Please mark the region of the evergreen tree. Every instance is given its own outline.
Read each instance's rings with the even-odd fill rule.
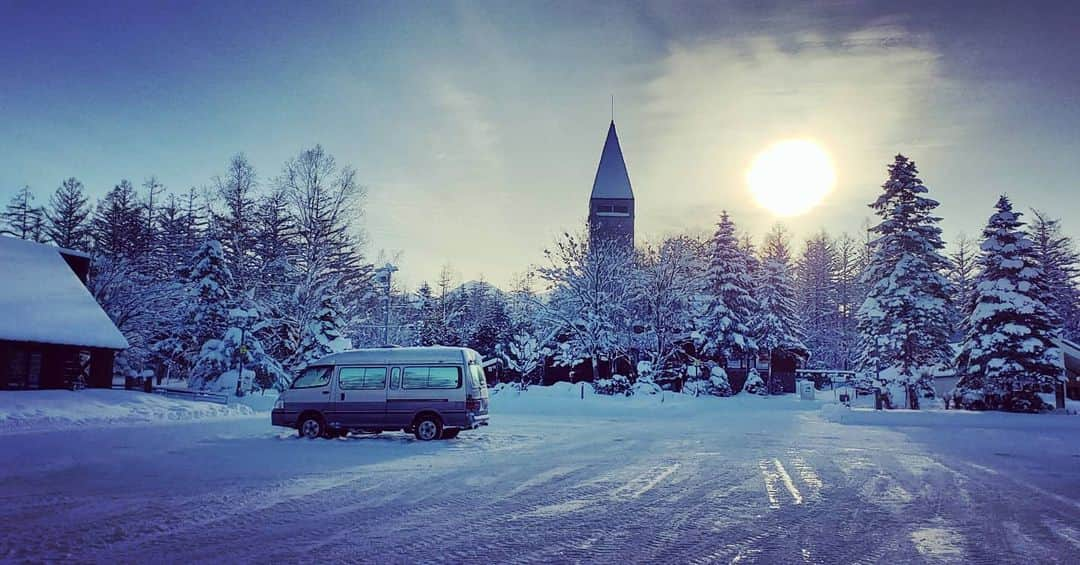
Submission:
[[[143,253],[147,254],[149,261],[153,263],[153,257],[160,252],[161,241],[157,232],[159,208],[161,204],[161,196],[167,189],[156,177],[152,176],[143,183],[145,194],[143,218],[146,223],[143,227],[141,244]]]
[[[224,212],[211,214],[215,232],[222,242],[226,260],[234,279],[238,291],[245,292],[253,287],[254,283],[251,279],[255,269],[254,249],[256,245],[257,230],[259,226],[256,220],[257,209],[254,194],[257,188],[257,177],[254,169],[241,152],[232,158],[225,176],[214,178],[215,193],[224,207]]]
[[[844,365],[845,355],[842,342],[844,338],[840,326],[840,305],[838,301],[838,286],[839,270],[836,250],[833,243],[826,233],[822,232],[807,240],[796,267],[799,317],[805,325],[806,331],[805,343],[814,354],[809,363],[811,367],[821,369],[837,368]]]
[[[1041,299],[1061,320],[1064,337],[1073,341],[1080,341],[1080,255],[1073,240],[1061,232],[1060,220],[1050,218],[1046,213],[1033,209],[1034,221],[1031,226],[1031,237],[1034,243],[1033,252],[1038,263],[1043,271],[1044,291]]]
[[[96,253],[112,258],[120,258],[130,260],[140,260],[145,258],[143,254],[146,235],[145,209],[139,205],[136,191],[129,181],[122,179],[98,204],[92,220],[92,234]]]
[[[971,307],[974,296],[975,278],[977,274],[977,250],[974,241],[962,234],[957,238],[955,251],[949,256],[951,264],[948,273],[948,280],[952,286],[953,296],[951,312],[951,322],[954,336],[958,335],[962,338],[964,332],[963,321]]]
[[[753,313],[758,307],[752,294],[754,282],[749,274],[747,248],[741,247],[735,233],[735,226],[728,213],[724,211],[711,240],[709,262],[706,277],[705,299],[706,303],[704,315],[700,322],[700,333],[703,339],[702,348],[707,354],[714,355],[725,366],[728,360],[748,356],[757,351],[757,343],[751,334],[750,325]]]
[[[441,322],[437,316],[436,301],[432,288],[427,282],[423,282],[416,292],[418,315],[417,345],[424,346],[438,345],[445,331]]]
[[[45,217],[43,209],[33,205],[34,197],[28,186],[24,186],[14,195],[5,209],[0,215],[0,235],[10,235],[21,239],[39,242],[45,241]]]
[[[768,377],[770,393],[775,389],[772,367],[774,356],[808,358],[810,353],[804,343],[805,334],[798,316],[793,276],[791,272],[791,259],[787,232],[778,225],[767,237],[764,243],[761,265],[755,278],[755,298],[758,306],[751,324],[751,330],[758,347],[768,355]]]
[[[839,349],[840,358],[837,368],[845,370],[853,369],[857,360],[858,333],[856,321],[856,312],[866,296],[865,286],[860,282],[862,266],[859,260],[860,246],[852,237],[845,233],[836,240],[836,268],[837,272],[836,285],[836,296],[838,313]]]
[[[345,337],[344,324],[341,314],[341,307],[335,294],[328,289],[318,289],[316,294],[321,297],[317,311],[309,319],[307,326],[302,330],[300,345],[293,360],[294,372],[300,372],[311,363],[330,354],[350,349],[353,344]],[[326,284],[333,285],[333,281]]]
[[[83,191],[83,185],[76,178],[72,177],[63,181],[61,185],[50,198],[49,207],[43,212],[47,221],[45,231],[49,239],[58,246],[63,248],[85,251],[89,249],[90,234],[89,219],[90,211],[87,199]]]
[[[234,303],[229,291],[233,283],[231,274],[225,262],[221,242],[208,238],[199,247],[186,270],[184,301],[185,311],[178,324],[159,339],[152,348],[161,356],[166,359],[183,374],[189,369],[193,369],[190,375],[194,382],[202,384],[212,381],[220,375],[218,365],[203,358],[216,354],[216,350],[212,348],[203,353],[204,346],[211,340],[219,340],[229,326],[229,312]]]
[[[1001,196],[983,234],[982,253],[979,259],[980,272],[976,280],[973,302],[966,321],[967,333],[961,351],[959,363],[962,378],[957,388],[957,399],[960,406],[998,408],[1021,411],[1039,410],[1043,403],[1036,393],[1052,391],[1054,383],[1062,376],[1061,352],[1052,341],[1059,328],[1056,316],[1041,300],[1045,289],[1040,266],[1034,252],[1034,245],[1023,230],[1023,225],[1007,197]]]
[[[898,154],[889,168],[889,179],[883,185],[883,192],[871,206],[882,220],[870,230],[878,237],[871,242],[873,257],[863,277],[871,289],[858,314],[861,352],[859,364],[861,370],[874,376],[884,384],[914,385],[919,395],[932,397],[934,393],[931,371],[935,367],[947,362],[950,356],[948,344],[951,331],[949,323],[949,285],[943,273],[949,266],[948,260],[939,253],[943,247],[938,217],[932,215],[939,203],[925,196],[927,189],[919,178],[915,163]]]

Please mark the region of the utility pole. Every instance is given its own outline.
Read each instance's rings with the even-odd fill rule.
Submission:
[[[386,293],[384,334],[383,345],[390,345],[389,340],[390,315],[391,303],[391,277],[394,272],[398,271],[397,267],[388,262],[382,267],[376,269],[376,280],[380,282],[385,282],[385,287]]]

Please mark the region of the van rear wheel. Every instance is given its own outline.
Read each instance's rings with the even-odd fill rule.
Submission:
[[[418,418],[413,428],[415,437],[419,440],[424,441],[429,441],[441,438],[443,430],[441,421],[436,416],[430,415],[425,415]]]

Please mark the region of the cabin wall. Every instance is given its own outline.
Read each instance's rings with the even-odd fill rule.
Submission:
[[[0,390],[72,389],[78,383],[88,387],[111,388],[113,364],[115,351],[100,349],[91,350],[79,347],[29,342],[0,341]]]

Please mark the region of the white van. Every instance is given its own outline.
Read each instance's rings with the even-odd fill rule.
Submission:
[[[280,396],[272,412],[272,425],[296,428],[302,437],[336,437],[350,433],[377,433],[390,430],[412,432],[419,440],[452,439],[461,431],[488,425],[488,408],[489,396],[480,355],[472,349],[455,347],[404,347],[353,350],[330,355],[308,366]]]

